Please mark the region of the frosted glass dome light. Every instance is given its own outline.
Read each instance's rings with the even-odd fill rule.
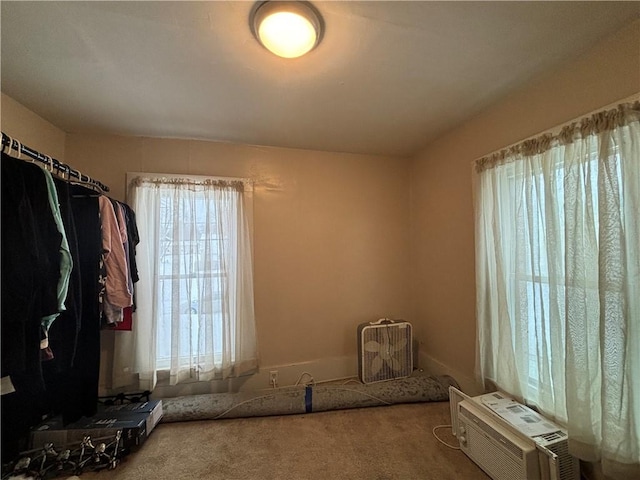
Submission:
[[[257,5],[253,12],[251,24],[253,33],[262,45],[276,55],[286,58],[296,58],[302,56],[317,46],[321,38],[322,32],[322,21],[320,16],[317,12],[308,2],[286,1],[267,1]]]

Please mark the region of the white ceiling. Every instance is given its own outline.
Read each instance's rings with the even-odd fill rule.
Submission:
[[[327,25],[322,43],[306,57],[287,60],[268,53],[251,35],[248,18],[254,2],[15,2],[1,1],[1,90],[66,132],[105,132],[142,136],[190,138],[331,151],[403,156],[415,154],[431,140],[527,82],[535,76],[577,56],[640,15],[640,2],[399,2],[313,1]]]

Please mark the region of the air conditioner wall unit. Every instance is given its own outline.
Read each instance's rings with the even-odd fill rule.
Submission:
[[[507,479],[511,480],[540,478],[538,459],[538,454],[535,445],[516,435],[496,422],[474,402],[465,401],[458,404],[458,436],[461,450],[494,479]]]
[[[361,382],[365,384],[408,377],[413,372],[412,327],[410,323],[405,321],[384,318],[377,321],[360,324],[357,329],[358,345],[358,375]]]
[[[451,385],[449,393],[453,432],[459,441],[461,450],[495,480],[580,480],[579,461],[568,453],[568,436],[566,430],[501,392],[497,392],[471,397]]]

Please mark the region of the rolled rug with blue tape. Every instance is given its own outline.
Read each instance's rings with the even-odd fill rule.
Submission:
[[[448,401],[448,385],[458,386],[457,382],[449,376],[428,376],[423,375],[371,384],[332,384],[309,386],[286,387],[267,392],[263,391],[197,395],[163,399],[163,422],[174,422],[196,420],[299,414],[333,410],[433,401]]]

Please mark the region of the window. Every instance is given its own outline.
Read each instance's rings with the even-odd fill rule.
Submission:
[[[222,364],[223,309],[228,310],[228,304],[222,300],[229,279],[222,264],[220,251],[224,248],[221,244],[229,241],[229,233],[223,231],[218,234],[215,202],[212,206],[204,192],[191,192],[189,201],[177,197],[169,190],[159,189],[160,201],[159,261],[157,309],[158,313],[158,328],[156,357],[158,370],[170,370],[172,354],[176,353],[179,366],[200,368],[199,352],[208,352],[208,344],[214,349],[205,355],[213,354],[214,363]],[[172,325],[177,320],[181,334],[175,335]],[[235,350],[231,348],[231,362],[235,363]],[[206,332],[210,326],[211,333]]]
[[[136,372],[154,384],[158,373],[167,372],[172,385],[186,380],[209,380],[234,376],[253,371],[257,367],[253,299],[251,235],[251,186],[249,182],[202,177],[137,174],[130,184],[130,202],[136,213],[141,242],[137,250],[137,259],[145,264],[140,269],[140,280],[137,286],[136,339]]]
[[[640,467],[640,354],[640,214],[640,104],[624,104],[614,111],[602,112],[563,129],[558,136],[544,135],[478,161],[476,172],[476,239],[477,305],[480,370],[483,378],[535,405],[568,427],[573,453],[586,460],[601,460],[612,478],[630,478],[638,473],[618,473]]]

